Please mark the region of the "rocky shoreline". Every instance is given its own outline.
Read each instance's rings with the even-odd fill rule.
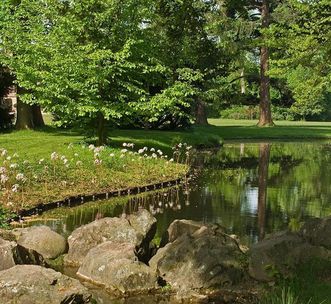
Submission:
[[[78,228],[66,239],[46,226],[13,229],[9,231],[0,230],[0,297],[4,303],[22,304],[29,303],[58,303],[62,304],[77,303],[99,303],[97,296],[91,292],[91,286],[101,289],[112,298],[121,297],[166,294],[176,303],[207,303],[211,300],[215,303],[252,303],[257,302],[259,289],[263,282],[270,282],[280,276],[287,277],[291,275],[297,266],[313,258],[331,260],[331,217],[311,220],[305,223],[298,232],[283,231],[269,236],[249,249],[241,245],[236,236],[227,234],[226,230],[218,225],[208,225],[188,220],[176,220],[171,224],[158,247],[152,242],[156,232],[156,220],[147,210],[141,209],[137,213],[119,218],[103,218]],[[75,278],[69,277],[52,269],[55,261],[63,261],[63,267],[75,267]]]

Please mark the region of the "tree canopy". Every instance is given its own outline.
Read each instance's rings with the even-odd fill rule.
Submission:
[[[296,118],[307,118],[325,114],[330,103],[330,3],[326,0],[307,1],[289,0],[280,1],[184,0],[158,1],[144,0],[70,0],[2,0],[0,15],[0,63],[13,77],[19,89],[20,99],[24,104],[36,104],[53,113],[60,125],[95,126],[100,142],[105,142],[107,127],[175,128],[188,126],[193,122],[206,123],[207,108],[217,112],[238,104],[254,106],[264,99],[265,106],[260,115],[270,112],[270,102],[275,107],[283,107]]]

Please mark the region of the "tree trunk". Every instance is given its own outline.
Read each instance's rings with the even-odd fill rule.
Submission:
[[[267,195],[268,168],[269,166],[270,153],[271,145],[266,143],[261,143],[259,149],[259,153],[258,186],[258,230],[259,232],[258,239],[261,240],[265,237],[266,215]]]
[[[261,76],[260,83],[260,115],[259,119],[258,126],[273,126],[274,124],[272,118],[271,110],[270,93],[270,79],[268,75],[269,67],[269,50],[267,46],[263,45],[260,50],[260,78]],[[269,4],[268,0],[263,0],[262,5],[261,13],[262,25],[262,29],[268,28],[270,23]]]
[[[106,125],[104,115],[100,112],[99,111],[98,118],[98,125],[97,134],[98,138],[97,145],[100,146],[106,144],[107,138],[106,129]]]
[[[196,102],[195,115],[195,124],[198,125],[208,125],[207,115],[206,106],[206,105],[201,99],[197,98]]]
[[[19,95],[17,98],[17,115],[15,128],[18,130],[28,129],[32,129],[34,128],[34,124],[32,110],[32,106],[21,101]]]
[[[32,104],[32,109],[33,123],[35,128],[40,128],[45,126],[45,125],[41,111],[41,109],[40,105],[34,104],[33,106]]]
[[[245,76],[244,67],[241,71],[240,78],[241,76],[240,80],[241,94],[246,94],[246,87],[245,78],[244,78]]]

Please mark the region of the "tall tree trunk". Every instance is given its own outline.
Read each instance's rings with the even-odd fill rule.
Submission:
[[[33,106],[32,104],[32,109],[33,123],[35,128],[40,128],[45,126],[45,125],[41,111],[41,109],[40,105],[34,104]]]
[[[269,67],[269,50],[267,46],[263,45],[260,50],[260,110],[260,115],[259,119],[258,126],[270,126],[274,125],[272,118],[271,110],[270,93],[270,79],[268,75]],[[269,0],[263,0],[261,9],[262,29],[268,28],[270,23]]]
[[[15,128],[18,130],[29,129],[33,129],[34,127],[33,117],[32,110],[32,106],[21,101],[20,97],[18,95],[17,100],[17,115]]]
[[[99,112],[98,117],[98,125],[97,134],[98,138],[97,145],[100,146],[106,144],[107,138],[106,126],[106,122],[104,116],[101,112]]]
[[[240,76],[241,77],[240,80],[241,94],[246,94],[246,88],[245,77],[244,79],[245,75],[244,68],[242,68]]]
[[[196,99],[195,112],[195,124],[198,125],[208,125],[207,115],[206,104],[199,98]]]
[[[266,143],[261,143],[259,149],[259,163],[258,176],[259,174],[258,181],[258,228],[259,232],[258,239],[261,240],[265,237],[266,215],[267,195],[267,189],[268,173],[270,154],[271,145]]]

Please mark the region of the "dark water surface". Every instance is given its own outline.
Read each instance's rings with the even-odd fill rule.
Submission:
[[[46,213],[39,219],[29,224],[45,224],[62,234],[69,235],[75,228],[101,217],[114,216],[132,212],[142,207],[150,210],[156,217],[158,221],[158,228],[157,237],[160,237],[174,219],[191,219],[208,223],[218,223],[228,229],[230,233],[238,234],[244,244],[251,244],[261,239],[268,233],[281,230],[289,226],[294,228],[307,218],[331,215],[331,142],[276,142],[274,143],[229,143],[218,151],[200,153],[196,155],[193,176],[180,187],[168,189],[135,197],[125,197],[92,203],[73,208],[62,208]]]

